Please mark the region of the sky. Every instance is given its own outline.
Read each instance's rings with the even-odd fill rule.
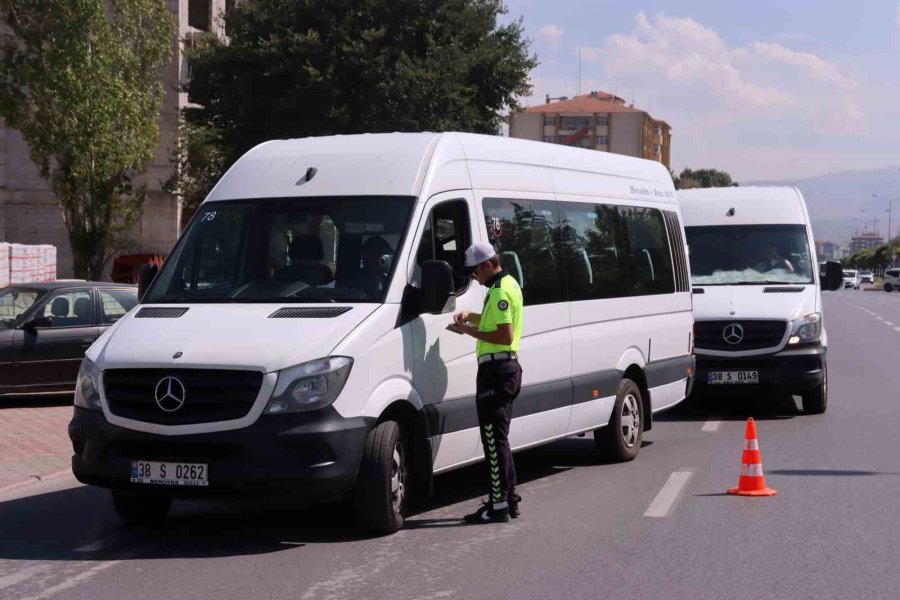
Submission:
[[[508,20],[520,18],[541,64],[531,74],[533,94],[521,102],[529,106],[545,102],[545,96],[572,96],[578,92],[578,50],[581,54],[581,94],[597,89],[614,93],[672,125],[672,168],[716,168],[726,170],[738,181],[797,179],[842,171],[900,167],[900,3],[896,0],[866,0],[851,2],[797,0],[738,2],[715,0],[554,0],[506,0]]]

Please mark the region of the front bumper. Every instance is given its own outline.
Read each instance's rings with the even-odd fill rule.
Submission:
[[[700,395],[756,395],[762,390],[794,394],[801,394],[816,388],[822,384],[825,374],[827,349],[818,344],[808,347],[781,351],[776,353],[742,357],[725,357],[697,354],[697,364],[693,393]],[[708,378],[711,371],[738,371],[740,370],[755,370],[759,372],[759,384],[708,384]]]
[[[68,428],[73,445],[72,470],[77,479],[83,483],[116,489],[161,490],[158,486],[130,483],[131,460],[165,461],[208,464],[208,487],[186,487],[164,486],[165,493],[178,497],[197,497],[242,494],[252,495],[286,493],[311,501],[328,501],[341,497],[354,483],[368,433],[374,424],[374,418],[343,418],[332,407],[308,413],[262,416],[251,426],[238,430],[201,434],[167,436],[134,431],[109,424],[101,412],[77,408]]]

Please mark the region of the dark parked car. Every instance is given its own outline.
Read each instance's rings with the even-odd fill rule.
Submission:
[[[85,351],[105,330],[137,304],[137,287],[123,284],[76,281],[59,281],[50,283],[16,284],[0,289],[0,394],[58,392],[74,390],[77,373]]]

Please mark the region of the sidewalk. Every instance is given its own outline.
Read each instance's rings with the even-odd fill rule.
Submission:
[[[0,397],[0,489],[31,480],[37,480],[70,468],[72,449],[66,429],[73,413],[71,396],[56,396],[45,398],[31,396],[11,398]]]

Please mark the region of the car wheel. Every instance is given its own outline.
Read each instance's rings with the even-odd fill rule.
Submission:
[[[170,509],[172,504],[171,497],[156,493],[144,493],[132,491],[116,491],[111,492],[115,510],[121,519],[127,523],[132,525],[156,522],[164,518]]]
[[[632,460],[638,456],[642,441],[644,419],[642,398],[640,389],[635,382],[624,377],[618,386],[613,411],[607,426],[594,431],[594,438],[597,449],[603,457],[614,462],[624,462]]]
[[[893,285],[890,283],[885,283],[884,286],[884,290],[887,292],[891,292],[893,289]]]
[[[802,403],[803,409],[806,414],[821,414],[825,412],[827,408],[827,394],[828,390],[827,373],[827,367],[823,365],[823,379],[820,385],[813,390],[807,392],[802,395]]]
[[[391,534],[402,528],[408,499],[407,494],[409,468],[407,446],[399,423],[392,421],[386,421],[381,423],[370,432],[368,436],[353,492],[354,509],[358,522],[365,527],[380,533]]]

